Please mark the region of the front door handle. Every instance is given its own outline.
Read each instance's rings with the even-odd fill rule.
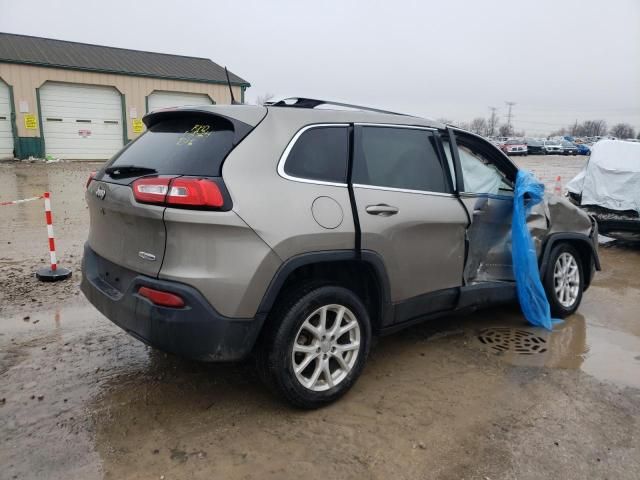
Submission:
[[[396,207],[385,204],[378,204],[376,205],[368,205],[365,210],[368,213],[372,215],[377,215],[386,217],[397,214],[400,210]]]

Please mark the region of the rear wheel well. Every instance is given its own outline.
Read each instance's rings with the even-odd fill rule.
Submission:
[[[383,299],[383,291],[374,268],[365,261],[355,260],[342,260],[338,261],[326,261],[302,265],[291,272],[287,277],[274,300],[273,309],[294,292],[310,284],[319,285],[335,285],[344,287],[354,292],[364,304],[368,311],[374,334],[382,325]]]

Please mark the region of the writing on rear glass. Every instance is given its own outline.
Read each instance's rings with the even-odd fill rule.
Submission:
[[[191,146],[195,142],[201,139],[209,136],[212,132],[210,129],[210,125],[195,124],[192,128],[184,133],[178,140],[176,144],[181,145]]]

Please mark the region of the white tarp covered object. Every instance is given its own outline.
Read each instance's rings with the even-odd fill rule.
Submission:
[[[640,211],[640,143],[615,140],[600,140],[592,146],[590,159],[584,169],[566,185],[570,192],[582,195],[581,205],[597,205],[608,209],[621,211],[628,210]]]

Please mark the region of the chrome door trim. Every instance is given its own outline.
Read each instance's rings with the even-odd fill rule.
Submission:
[[[353,184],[353,188],[358,188],[378,190],[387,191],[418,194],[431,196],[452,197],[452,198],[457,195],[450,193],[435,192],[419,190],[406,189],[391,187],[386,187],[370,185],[362,184]]]
[[[399,124],[381,123],[359,122],[354,123],[355,126],[378,127],[398,128],[411,129],[423,130],[432,131],[437,131],[437,128],[423,126],[409,125]]]

